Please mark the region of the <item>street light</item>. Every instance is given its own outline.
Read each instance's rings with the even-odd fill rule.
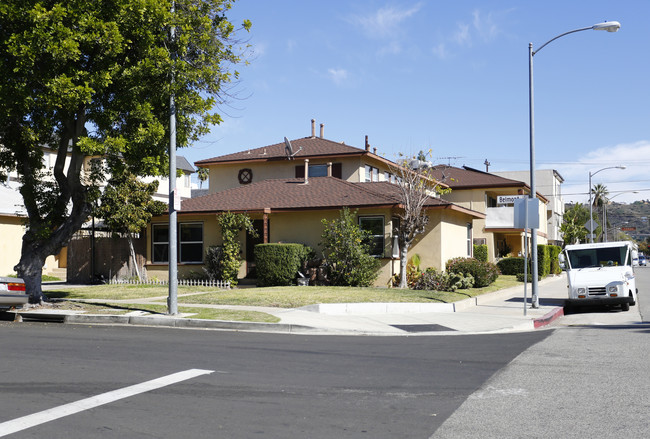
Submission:
[[[606,197],[604,206],[603,215],[604,237],[604,242],[608,242],[607,225],[607,204],[613,199],[623,194],[630,193],[639,193],[639,191],[623,191],[607,199]]]
[[[598,23],[589,27],[581,28],[573,30],[560,34],[543,44],[535,51],[533,49],[533,44],[529,42],[529,118],[530,140],[530,198],[536,198],[535,175],[535,159],[534,136],[534,109],[533,76],[533,58],[540,50],[553,41],[566,35],[577,32],[589,30],[604,30],[608,32],[614,32],[618,31],[620,27],[620,23],[615,20],[610,22]],[[539,308],[538,288],[537,247],[537,229],[531,228],[532,266],[532,308]]]
[[[622,165],[617,166],[613,166],[602,168],[592,173],[590,170],[589,175],[589,199],[590,213],[589,222],[591,223],[593,220],[593,211],[592,192],[593,194],[592,185],[592,176],[604,170],[611,169],[621,169],[623,170],[627,168]],[[593,230],[590,230],[590,243],[593,243]]]

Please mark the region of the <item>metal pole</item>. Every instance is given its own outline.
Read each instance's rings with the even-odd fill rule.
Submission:
[[[175,203],[177,197],[176,188],[176,109],[173,89],[170,96],[170,134],[169,157],[169,221],[168,242],[169,254],[168,258],[169,270],[168,288],[169,292],[168,303],[168,314],[173,315],[178,314],[177,297],[178,273],[177,275],[177,215]],[[172,42],[175,38],[175,27],[172,26],[170,32],[170,38]],[[171,12],[173,17],[175,10],[174,2],[172,2]],[[172,86],[174,81],[172,71]]]
[[[589,175],[589,181],[588,185],[589,197],[589,223],[593,222],[593,211],[592,202],[593,204],[592,197],[592,174],[590,170]],[[591,230],[590,233],[590,243],[593,243],[593,230]]]
[[[530,142],[530,198],[533,199],[536,197],[535,172],[535,155],[534,132],[534,104],[533,71],[533,59],[534,53],[533,48],[533,44],[529,42],[529,120]],[[538,257],[537,240],[537,228],[531,228],[531,269],[532,281],[531,285],[532,295],[531,300],[532,304],[532,308],[539,308],[538,285],[538,272],[537,261]],[[528,210],[528,206],[526,206],[526,211]]]

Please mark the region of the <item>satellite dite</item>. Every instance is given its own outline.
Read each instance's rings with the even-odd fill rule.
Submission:
[[[303,148],[301,146],[298,150],[298,151],[294,152],[291,144],[287,137],[284,137],[285,147],[285,151],[288,160],[293,160],[294,156],[300,152]]]

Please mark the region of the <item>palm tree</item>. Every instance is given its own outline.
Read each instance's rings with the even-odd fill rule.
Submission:
[[[603,206],[608,202],[607,196],[610,194],[606,186],[602,184],[597,184],[592,187],[593,201],[593,207],[601,207],[601,213],[605,211]],[[601,226],[601,236],[602,232],[606,226],[604,223],[604,217],[603,219],[603,223]]]
[[[209,170],[210,169],[206,168],[199,167],[197,172],[197,176],[199,180],[200,184],[200,189],[202,189],[202,185],[209,177]]]

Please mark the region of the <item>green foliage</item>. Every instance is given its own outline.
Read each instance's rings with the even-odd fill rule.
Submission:
[[[303,265],[312,251],[309,247],[299,244],[288,243],[286,244],[259,244],[255,246],[255,259],[258,282],[259,286],[275,286],[292,285]]]
[[[472,275],[474,278],[474,286],[478,288],[488,286],[496,280],[499,274],[499,270],[496,265],[489,262],[483,262],[473,258],[465,258],[459,257],[447,261],[446,266],[446,270],[451,273],[461,273],[465,275]]]
[[[552,245],[548,245],[550,261],[550,273],[556,275],[562,272],[559,262],[559,257],[558,257],[562,250],[562,248],[558,246]]]
[[[221,268],[222,280],[228,281],[233,285],[237,285],[239,269],[243,261],[241,257],[241,246],[238,239],[239,231],[243,229],[252,235],[257,236],[251,220],[247,215],[239,213],[226,212],[218,216],[217,222],[221,229],[222,239],[223,243],[221,248],[222,253]]]
[[[474,257],[478,260],[483,262],[487,262],[488,260],[488,248],[486,244],[482,244],[480,245],[474,245],[473,247],[474,253]]]
[[[563,221],[560,227],[565,244],[572,244],[580,242],[585,242],[588,231],[584,226],[589,220],[589,208],[584,206],[580,203],[577,203],[570,208],[566,210],[563,216]]]
[[[538,247],[537,263],[538,267],[538,274],[541,278],[545,278],[550,274],[551,270],[551,261],[549,247],[548,245],[539,244]]]
[[[135,175],[127,171],[121,174],[112,176],[101,197],[101,203],[96,213],[109,227],[113,233],[119,233],[133,235],[144,229],[154,215],[160,215],[166,211],[167,207],[165,203],[153,200],[152,196],[158,188],[158,182],[145,183],[138,180]]]
[[[356,212],[352,213],[345,207],[341,212],[339,218],[331,221],[323,219],[321,223],[325,226],[321,243],[329,270],[329,280],[332,285],[343,286],[370,286],[377,277],[380,266],[380,261],[369,254],[369,247],[366,243],[369,237],[368,233],[360,229],[355,219]]]
[[[525,259],[522,257],[508,257],[500,260],[496,264],[498,268],[503,275],[516,275],[524,272],[525,263]]]
[[[235,26],[225,17],[233,0],[175,0],[175,8],[167,1],[123,0],[119,1],[3,0],[0,4],[0,163],[0,181],[8,171],[17,171],[28,217],[28,221],[21,259],[17,267],[32,295],[41,296],[39,284],[42,265],[48,255],[57,253],[90,215],[100,181],[89,177],[84,168],[91,156],[107,158],[105,174],[118,175],[112,167],[118,162],[136,176],[166,175],[168,163],[170,98],[174,97],[176,116],[176,141],[178,147],[185,147],[208,132],[211,126],[222,121],[215,106],[228,100],[228,84],[237,79],[238,73],[231,68],[241,62],[241,44],[234,40]],[[44,147],[54,151],[57,157],[51,171],[44,165]],[[248,31],[251,22],[245,20],[241,27]]]
[[[428,268],[423,272],[422,272],[413,288],[417,290],[429,290],[455,292],[458,289],[467,289],[474,286],[474,279],[471,274],[439,272],[433,268]]]
[[[204,272],[211,281],[223,280],[224,272],[224,255],[222,246],[211,246],[206,250],[205,264],[203,268]]]

